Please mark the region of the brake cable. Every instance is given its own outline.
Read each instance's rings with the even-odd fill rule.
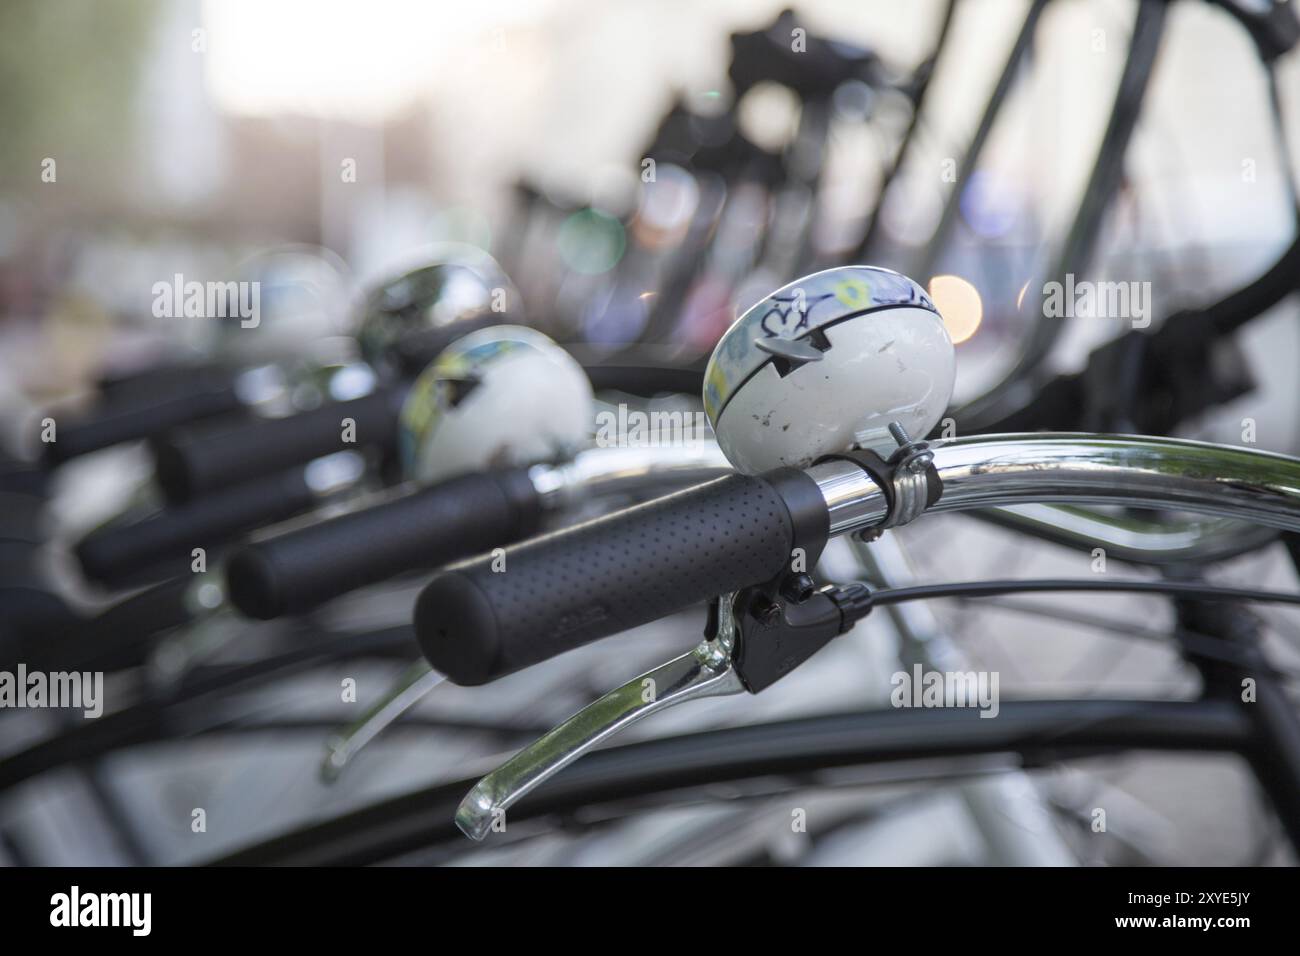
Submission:
[[[1206,584],[1201,582],[1129,580],[1062,579],[995,579],[879,589],[872,592],[872,605],[885,605],[920,599],[965,598],[1039,592],[1126,592],[1184,596],[1199,599],[1216,599],[1264,603],[1300,604],[1300,593],[1295,593]]]

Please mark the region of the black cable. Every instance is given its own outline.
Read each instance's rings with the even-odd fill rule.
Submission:
[[[911,600],[956,597],[967,598],[1019,593],[1058,591],[1132,592],[1182,596],[1199,599],[1300,604],[1300,594],[1205,584],[1201,582],[1069,579],[994,579],[982,581],[956,582],[897,588],[884,588],[872,592],[871,605],[887,605]]]
[[[1168,643],[1171,635],[1163,631],[1149,630],[1099,616],[1073,611],[1065,612],[1058,608],[1041,607],[1017,602],[991,601],[984,606],[1013,613],[1024,614],[1094,629],[1113,637],[1118,635],[1163,644]],[[1172,635],[1196,651],[1199,656],[1237,665],[1255,664],[1253,657],[1232,642],[1206,633],[1180,628]],[[1265,669],[1271,675],[1300,685],[1300,670],[1285,668],[1269,663]]]
[[[488,734],[512,740],[517,738],[524,743],[530,742],[552,730],[551,724],[523,724],[511,725],[485,720],[463,719],[407,713],[385,728],[385,737],[393,733],[407,732],[425,734],[435,731]],[[199,728],[193,734],[208,736],[299,733],[336,733],[346,720],[335,716],[316,716],[300,717],[281,717],[239,719],[235,722]]]

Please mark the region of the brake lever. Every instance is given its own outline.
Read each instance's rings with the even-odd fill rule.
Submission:
[[[505,819],[505,812],[523,796],[604,741],[634,723],[688,700],[759,692],[793,670],[870,611],[870,593],[865,585],[855,583],[842,587],[829,586],[795,596],[772,596],[764,589],[753,588],[716,598],[711,609],[711,634],[693,650],[639,676],[593,702],[480,780],[459,804],[455,824],[472,840],[481,841]]]
[[[736,633],[731,594],[716,599],[716,634],[706,638],[693,650],[639,676],[593,702],[480,780],[461,801],[455,816],[456,825],[470,838],[480,842],[501,821],[509,807],[550,777],[611,736],[634,723],[686,700],[738,694],[746,690],[732,664]]]
[[[320,777],[324,783],[334,783],[354,756],[429,693],[445,679],[443,675],[435,671],[424,661],[420,660],[405,670],[382,696],[355,720],[328,737],[325,743],[325,754],[319,769]]]
[[[182,599],[184,608],[190,619],[189,626],[165,636],[149,656],[147,664],[148,679],[157,689],[174,688],[182,682],[187,674],[231,645],[243,632],[242,628],[235,626],[231,619],[219,613],[225,602],[224,586],[217,573],[210,571],[195,575],[194,581],[187,585]]]

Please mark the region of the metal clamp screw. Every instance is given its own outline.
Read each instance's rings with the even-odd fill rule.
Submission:
[[[894,527],[910,523],[922,514],[928,505],[929,485],[927,473],[933,462],[934,455],[926,442],[912,440],[900,422],[891,422],[888,426],[891,435],[900,446],[888,459],[888,464],[894,466],[893,476],[894,496],[890,516],[878,527],[885,528]]]
[[[887,429],[900,447],[891,457],[900,467],[914,474],[924,472],[933,461],[933,453],[926,442],[912,440],[900,422],[890,422]]]

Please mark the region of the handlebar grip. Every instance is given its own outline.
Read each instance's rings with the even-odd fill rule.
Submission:
[[[219,367],[214,364],[201,364],[172,361],[164,361],[160,363],[117,372],[108,371],[98,377],[95,388],[107,400],[151,396],[155,402],[163,395],[170,397],[191,393],[195,390],[195,382],[219,374]]]
[[[154,635],[190,622],[196,614],[187,601],[196,576],[188,573],[159,582],[112,605],[84,623],[82,632],[93,637],[89,651],[94,654],[94,661],[106,670],[117,669],[140,659],[130,655],[125,663],[122,659],[122,651],[146,645]]]
[[[243,532],[288,518],[311,507],[318,500],[307,482],[304,469],[300,468],[214,493],[198,501],[165,509],[139,522],[102,528],[84,537],[74,550],[85,576],[109,587],[138,582],[142,574],[168,564],[164,577],[190,573],[193,547],[210,548],[226,542]]]
[[[48,670],[86,670],[115,671],[142,665],[156,646],[158,634],[193,621],[195,614],[188,600],[195,575],[187,574],[151,586],[120,601],[90,618],[78,617],[65,607],[59,612],[60,602],[52,595],[31,595],[47,598],[52,612],[61,613],[62,617],[54,617],[44,631],[29,635],[25,642],[13,646],[22,647],[23,654],[7,659],[27,661],[29,668]],[[6,613],[5,601],[10,596],[0,589],[0,608]],[[4,628],[0,626],[0,647],[3,643]]]
[[[416,568],[438,566],[494,544],[510,542],[535,532],[542,514],[541,499],[524,468],[454,477],[404,497],[241,547],[226,564],[228,592],[234,605],[247,616],[267,620],[286,614],[299,614],[342,594]]]
[[[0,658],[7,666],[14,662],[23,661],[34,669],[44,669],[48,659],[44,655],[51,642],[76,631],[81,621],[61,598],[37,585],[6,581],[0,588]]]
[[[55,466],[71,459],[121,443],[153,437],[173,428],[203,419],[234,413],[243,408],[232,383],[224,379],[218,381],[209,380],[198,388],[185,394],[176,394],[162,400],[136,398],[130,401],[111,401],[89,419],[57,426],[54,441],[44,444],[42,453],[47,466]]]
[[[584,367],[595,391],[614,389],[635,395],[652,396],[661,393],[673,393],[694,395],[703,391],[704,378],[702,369],[678,367],[610,364],[588,364]]]
[[[795,522],[786,503],[787,483],[806,483],[821,498],[812,479],[796,469],[778,469],[763,476],[731,475],[506,549],[503,562],[487,555],[456,565],[437,574],[421,593],[415,608],[415,632],[427,660],[456,684],[477,685],[722,594],[772,579],[790,562]]]
[[[223,428],[197,428],[174,433],[154,443],[156,479],[169,501],[182,503],[210,491],[267,475],[332,453],[356,447],[391,444],[397,438],[398,398],[394,389],[380,389],[364,397],[341,402],[332,402],[316,409],[276,419],[263,419]],[[343,419],[355,421],[355,446],[344,442]]]
[[[160,582],[107,608],[85,622],[73,640],[65,641],[58,665],[65,669],[113,671],[128,669],[145,663],[158,645],[159,636],[170,630],[192,623],[196,619],[197,607],[191,604],[195,575],[188,574]]]

